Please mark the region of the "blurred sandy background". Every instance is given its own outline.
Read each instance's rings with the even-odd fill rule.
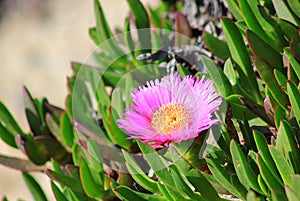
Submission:
[[[22,97],[22,85],[26,86],[34,97],[41,97],[46,96],[51,103],[63,107],[66,94],[66,76],[71,74],[70,61],[84,61],[91,51],[93,50],[94,46],[88,35],[88,28],[95,24],[93,9],[93,0],[53,0],[49,1],[43,0],[6,0],[5,7],[2,6],[0,24],[0,98],[9,108],[26,132],[29,126],[25,123],[24,107]],[[11,200],[16,200],[20,198],[27,200],[33,200],[24,182],[20,172],[0,166],[0,198],[5,195]],[[100,0],[111,27],[119,26],[123,26],[123,20],[129,11],[125,0]],[[0,140],[0,153],[20,157],[20,153],[16,150],[11,149]],[[34,175],[38,175],[38,180],[44,184],[49,200],[54,200],[49,185],[49,181],[47,177],[37,174]],[[145,3],[154,5],[153,0],[144,0]]]

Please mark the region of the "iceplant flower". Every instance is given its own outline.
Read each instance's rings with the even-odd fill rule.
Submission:
[[[212,81],[208,80],[196,78],[193,76],[186,76],[182,79],[178,73],[174,73],[163,77],[160,81],[158,79],[146,83],[146,86],[142,86],[135,90],[131,95],[132,101],[135,103],[130,105],[130,110],[125,110],[123,119],[117,119],[118,126],[130,135],[129,139],[139,139],[144,143],[148,142],[153,147],[157,147],[161,145],[166,146],[171,142],[179,143],[181,141],[197,137],[200,132],[210,128],[213,124],[217,123],[217,119],[212,119],[212,113],[217,110],[221,102],[221,97],[215,91]]]

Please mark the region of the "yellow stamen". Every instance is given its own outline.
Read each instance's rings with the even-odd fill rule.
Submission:
[[[187,124],[191,121],[191,118],[190,111],[178,104],[169,103],[159,108],[154,114],[151,120],[151,124],[154,129],[158,131],[162,134],[171,134],[171,129],[176,131],[180,129],[180,127],[185,128]]]

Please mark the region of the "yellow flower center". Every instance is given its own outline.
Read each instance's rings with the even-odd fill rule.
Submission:
[[[180,127],[185,128],[187,124],[191,121],[191,118],[190,111],[178,104],[169,103],[161,107],[154,113],[152,118],[151,120],[151,124],[153,128],[162,134],[171,134],[171,129],[176,131],[180,129]]]

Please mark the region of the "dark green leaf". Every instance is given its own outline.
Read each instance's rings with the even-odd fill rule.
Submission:
[[[248,189],[252,189],[261,194],[265,194],[264,193],[260,188],[257,182],[257,174],[256,176],[252,170],[251,170],[245,155],[244,154],[239,146],[235,140],[232,140],[230,145],[230,149],[234,166],[238,177],[242,184]]]
[[[143,5],[140,1],[141,0],[127,0],[129,6],[134,18],[137,29],[141,29],[138,31],[139,40],[141,44],[141,50],[150,50],[151,48],[151,38],[150,29],[150,24],[149,20],[148,15]]]
[[[262,176],[265,182],[271,191],[277,192],[283,194],[284,196],[284,191],[283,184],[278,182],[278,181],[273,175],[270,171],[263,159],[262,159],[259,154],[257,157],[258,157],[259,168]]]
[[[193,200],[205,201],[206,199],[198,194],[194,193],[193,191],[187,184],[184,180],[182,175],[181,175],[179,171],[176,167],[177,166],[171,165],[170,168],[171,174],[175,184],[177,190],[182,194],[188,197]]]
[[[284,184],[289,185],[291,184],[291,175],[294,174],[293,170],[290,165],[281,153],[273,146],[269,145],[269,150],[276,165],[280,174],[282,179],[283,179],[284,183]]]
[[[54,195],[57,201],[68,201],[68,200],[65,196],[56,185],[52,180],[51,183],[51,187]]]
[[[254,130],[253,133],[255,142],[256,142],[257,149],[264,163],[268,168],[271,173],[272,173],[274,178],[276,178],[279,183],[281,182],[281,180],[278,174],[278,171],[274,161],[269,151],[268,146],[266,139],[263,134],[256,130]]]
[[[284,54],[287,55],[288,58],[290,62],[290,64],[294,70],[299,80],[300,78],[300,64],[292,55],[290,51],[290,48],[285,48],[284,50]]]
[[[35,201],[47,201],[47,199],[42,189],[35,179],[29,174],[28,174],[24,172],[22,174],[25,181]]]
[[[249,55],[248,54],[246,47],[244,46],[244,42],[240,33],[236,25],[228,18],[222,18],[221,21],[225,36],[226,36],[227,42],[231,55],[232,61],[236,64],[236,68],[240,77],[240,79],[244,81],[240,84],[242,85],[244,90],[255,100],[259,103],[263,102],[259,92],[255,74],[252,67]]]
[[[258,56],[265,59],[269,64],[272,68],[276,69],[282,72],[284,72],[283,65],[282,56],[274,49],[269,45],[262,40],[262,39],[253,32],[251,30],[247,30],[246,34],[247,40],[249,44],[250,48],[254,55]]]
[[[123,200],[132,201],[167,201],[167,199],[159,195],[154,195],[142,193],[134,191],[131,189],[125,186],[119,186],[114,189],[114,190],[118,197]]]
[[[204,30],[202,37],[203,39],[205,44],[212,53],[219,58],[225,61],[227,59],[231,56],[230,55],[229,49],[226,42],[215,37],[211,34],[205,31]]]
[[[221,69],[218,67],[216,65],[212,60],[205,56],[200,56],[203,63],[205,67],[208,72],[210,79],[212,79],[215,85],[216,89],[221,95],[221,96],[225,98],[230,95],[232,94],[232,90],[231,85],[229,81]]]
[[[210,158],[208,158],[206,159],[210,170],[214,176],[217,181],[221,184],[230,192],[239,198],[243,200],[245,200],[246,195],[247,191],[242,184],[241,184],[236,176],[231,175],[224,170],[219,164],[212,159]]]
[[[24,134],[24,133],[16,121],[13,117],[12,115],[6,107],[2,101],[0,101],[0,122],[2,122],[9,132],[15,136],[18,134]]]
[[[290,101],[292,106],[292,110],[297,120],[299,126],[300,124],[300,93],[296,85],[291,81],[290,80],[287,84],[287,90]]]
[[[15,137],[14,134],[11,133],[7,128],[2,125],[1,120],[0,122],[0,139],[2,139],[5,143],[14,148],[18,148],[18,147],[15,141]]]
[[[81,161],[80,168],[80,176],[82,184],[82,186],[85,192],[89,197],[96,198],[101,198],[104,194],[104,189],[101,189],[101,187],[97,185],[93,177],[89,167],[85,158],[83,156]]]
[[[129,172],[135,181],[144,188],[154,193],[159,193],[159,190],[156,182],[147,176],[144,172],[132,157],[127,151],[123,150],[122,150],[126,163],[127,168]]]
[[[68,187],[73,190],[77,192],[84,193],[84,191],[82,187],[81,182],[77,179],[52,171],[48,169],[45,172],[51,179],[56,181],[65,186]]]
[[[64,113],[62,116],[60,126],[61,133],[65,144],[70,147],[74,146],[73,145],[74,139],[73,127],[67,114],[68,113]]]
[[[286,94],[283,92],[278,83],[277,83],[273,73],[273,69],[262,59],[258,57],[253,57],[253,62],[256,67],[258,70],[260,75],[267,85],[271,93],[275,99],[283,109],[288,110],[287,107],[289,104],[288,98]]]

